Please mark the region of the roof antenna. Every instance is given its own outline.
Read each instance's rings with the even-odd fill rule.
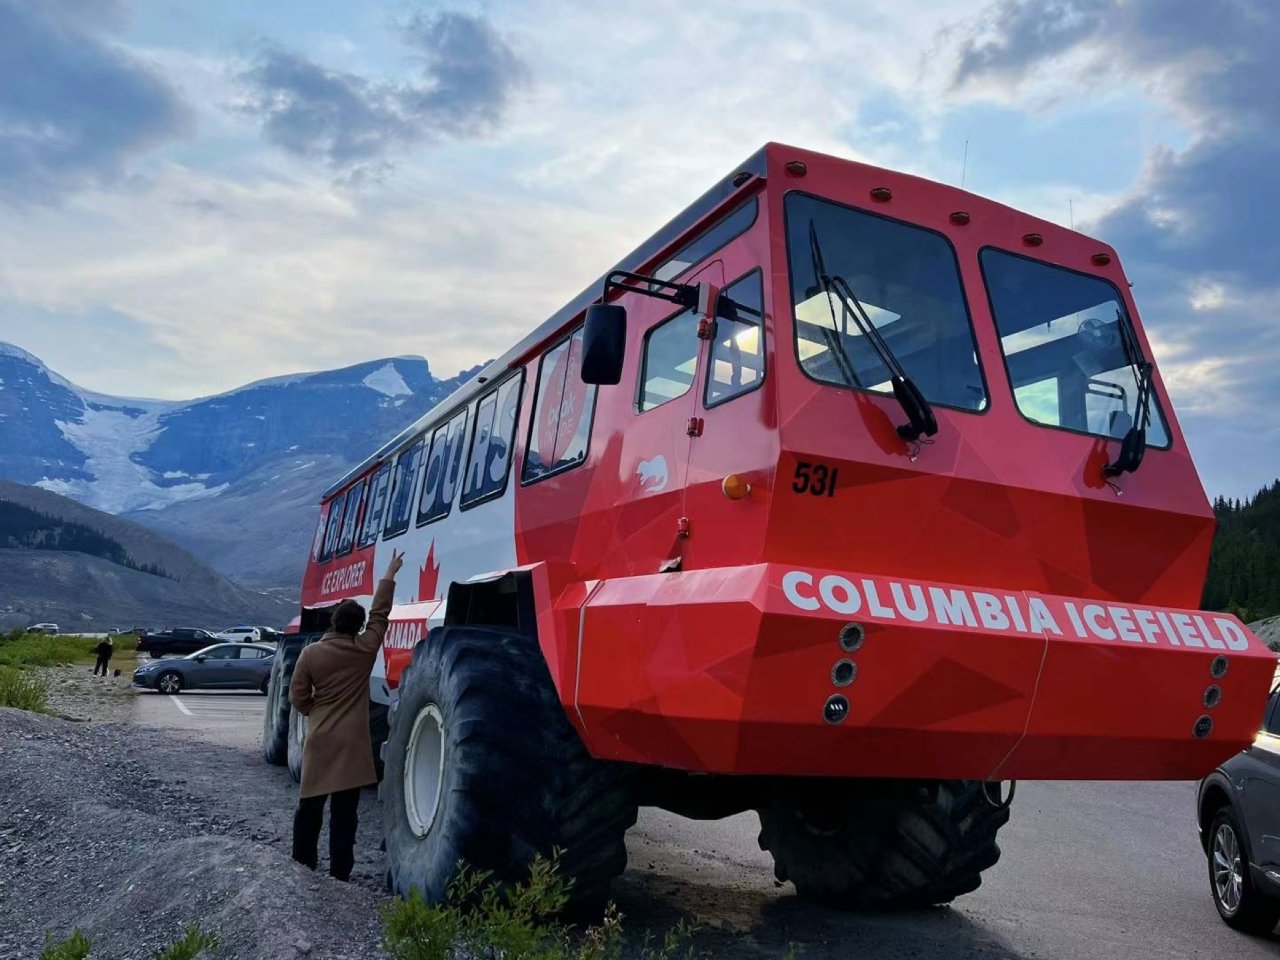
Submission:
[[[1070,229],[1074,231],[1074,220],[1073,199],[1069,199],[1069,215]]]
[[[964,189],[967,173],[967,160],[969,149],[969,139],[965,140],[962,164],[961,188]]]

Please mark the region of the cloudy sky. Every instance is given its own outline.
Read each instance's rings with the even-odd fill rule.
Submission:
[[[826,0],[791,5],[751,0],[606,4],[585,1],[429,3],[332,0],[0,0],[0,338],[21,345],[79,384],[106,392],[165,397],[204,395],[262,377],[392,355],[423,354],[443,376],[499,353],[766,140],[785,141],[957,183],[968,140],[967,188],[1094,234],[1118,246],[1209,491],[1241,496],[1280,474],[1280,233],[1271,224],[1280,160],[1280,4],[1262,0]]]

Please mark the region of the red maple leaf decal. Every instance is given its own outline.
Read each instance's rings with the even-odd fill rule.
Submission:
[[[439,565],[434,556],[434,541],[432,541],[425,561],[419,572],[419,579],[418,600],[422,601],[432,599],[436,599],[439,575]]]

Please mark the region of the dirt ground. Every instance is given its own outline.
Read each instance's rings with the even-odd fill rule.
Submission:
[[[87,668],[54,668],[45,672],[52,681],[51,709],[79,721],[0,708],[0,751],[0,959],[37,958],[46,932],[61,938],[78,926],[95,942],[93,957],[120,960],[150,958],[193,921],[220,937],[222,958],[359,958],[380,956],[381,857],[372,830],[364,830],[355,883],[344,885],[294,864],[288,850],[296,788],[284,770],[269,767],[247,750],[208,744],[125,722],[135,700],[126,680],[94,678]],[[376,798],[370,790],[363,815],[376,813]]]

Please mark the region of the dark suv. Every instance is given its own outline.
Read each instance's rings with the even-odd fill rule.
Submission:
[[[1261,730],[1252,745],[1222,765],[1202,781],[1198,794],[1200,840],[1208,858],[1211,893],[1221,918],[1230,926],[1250,933],[1267,934],[1280,922],[1280,674],[1267,702]]]
[[[141,634],[137,641],[137,650],[146,652],[153,658],[176,654],[181,655],[189,654],[223,641],[205,630],[196,628],[175,628],[168,630]]]

